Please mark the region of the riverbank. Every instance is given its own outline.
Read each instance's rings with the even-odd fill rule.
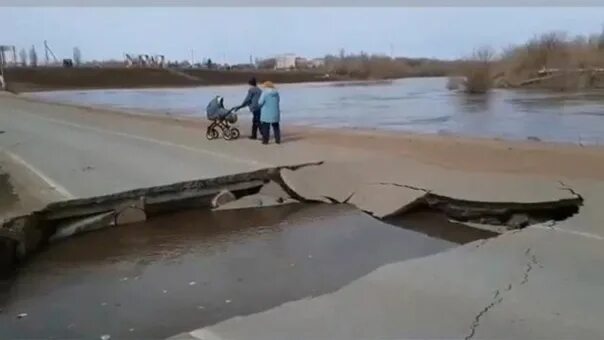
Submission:
[[[292,83],[315,82],[342,80],[350,80],[351,78],[336,76],[327,76],[323,73],[308,71],[219,70],[187,69],[131,68],[110,67],[105,68],[85,67],[70,68],[52,67],[21,67],[17,68],[8,68],[4,71],[8,90],[15,93],[62,90],[103,89],[152,88],[187,87],[215,85],[245,84],[253,76],[257,77],[259,81],[270,80],[277,83]]]
[[[285,141],[300,141],[317,145],[328,145],[359,150],[386,156],[411,158],[420,162],[446,168],[471,171],[511,173],[600,179],[604,179],[604,145],[581,145],[569,143],[555,143],[540,141],[521,141],[449,135],[424,134],[367,129],[323,128],[300,125],[284,124]],[[63,103],[26,96],[18,96],[19,100],[38,102],[57,107],[69,107],[79,109],[81,113],[96,121],[107,115],[119,121],[142,122],[151,122],[195,129],[203,132],[208,124],[206,119],[172,115],[168,116],[134,110],[119,110],[96,106]],[[250,121],[242,119],[238,124],[245,137],[250,127]]]

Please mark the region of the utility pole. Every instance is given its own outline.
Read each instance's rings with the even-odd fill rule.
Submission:
[[[47,42],[48,41],[44,40],[45,54],[45,62],[47,66],[49,63],[49,51],[48,47]]]
[[[1,49],[0,47],[0,90],[5,90],[6,87],[4,75],[4,64],[5,60],[4,55],[4,49]]]
[[[191,49],[191,65],[194,65],[195,63],[194,55],[194,51],[195,50]]]

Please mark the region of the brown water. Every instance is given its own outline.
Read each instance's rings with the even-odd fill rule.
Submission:
[[[2,168],[0,168],[0,217],[13,209],[14,206],[18,203],[19,199],[10,181],[9,175],[3,172]]]
[[[192,211],[161,217],[145,223],[85,234],[53,245],[24,265],[13,280],[4,282],[0,288],[0,338],[65,338],[98,337],[107,334],[114,338],[160,338],[212,324],[236,316],[259,312],[290,301],[332,292],[385,264],[433,254],[455,246],[452,242],[429,237],[423,234],[382,223],[348,206],[326,205],[292,205],[283,207],[216,212],[206,211]],[[27,313],[26,317],[18,318],[19,313]]]

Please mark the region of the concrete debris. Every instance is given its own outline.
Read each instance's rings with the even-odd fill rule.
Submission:
[[[212,199],[211,204],[213,208],[217,208],[226,204],[232,202],[236,200],[236,198],[234,194],[227,190],[224,190],[219,193]]]
[[[193,286],[197,284],[196,283],[195,281],[191,281],[190,283],[189,281],[189,286]]]
[[[134,223],[144,222],[147,218],[144,209],[137,207],[131,206],[133,207],[126,207],[119,211],[115,215],[115,225],[122,225]]]
[[[102,340],[110,340],[111,338],[111,336],[107,334],[103,335],[101,335],[100,338]]]
[[[525,214],[513,214],[510,218],[506,223],[506,225],[514,229],[518,229],[523,228],[529,225],[530,221],[529,217]]]
[[[362,182],[360,177],[354,169],[343,169],[338,163],[326,163],[317,167],[306,167],[295,171],[286,169],[282,169],[280,173],[284,184],[299,197],[293,196],[293,198],[326,203],[343,202],[348,198],[356,191],[356,184]]]
[[[98,214],[82,219],[71,222],[62,223],[58,225],[56,231],[49,239],[50,242],[54,242],[60,240],[70,237],[74,235],[107,227],[113,224],[114,220],[114,213],[111,211],[99,214]]]
[[[379,184],[375,185],[370,184],[361,186],[347,202],[362,210],[367,212],[376,217],[381,219],[390,216],[402,214],[414,207],[416,202],[424,196],[425,192],[401,186],[383,185]]]
[[[27,317],[29,315],[26,313],[21,313],[17,315],[17,318],[20,319]]]
[[[251,208],[268,207],[282,205],[287,204],[300,203],[297,200],[289,198],[284,199],[280,197],[269,196],[261,194],[254,194],[256,195],[245,196],[235,201],[230,202],[223,205],[214,210],[223,210],[244,209]]]
[[[277,199],[287,200],[287,199],[291,198],[288,193],[284,190],[282,186],[276,182],[271,180],[261,188],[258,194],[266,196],[273,197]]]

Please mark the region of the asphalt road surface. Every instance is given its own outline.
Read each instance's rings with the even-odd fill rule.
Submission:
[[[116,120],[114,126],[100,126],[89,121],[83,121],[66,117],[60,114],[71,109],[58,106],[48,106],[46,111],[37,110],[39,104],[22,102],[15,99],[0,107],[0,130],[4,131],[0,136],[0,146],[12,160],[24,166],[44,179],[60,193],[67,198],[84,197],[155,185],[167,184],[185,180],[212,177],[246,171],[270,165],[219,150],[220,146],[228,142],[221,140],[211,142],[205,140],[205,135],[201,132],[191,138],[197,138],[199,143],[195,145],[167,139],[161,136],[154,136],[152,130],[145,131],[146,135],[128,131],[122,120]],[[190,129],[181,128],[181,133],[191,133]],[[111,124],[112,117],[107,116],[104,122]]]

